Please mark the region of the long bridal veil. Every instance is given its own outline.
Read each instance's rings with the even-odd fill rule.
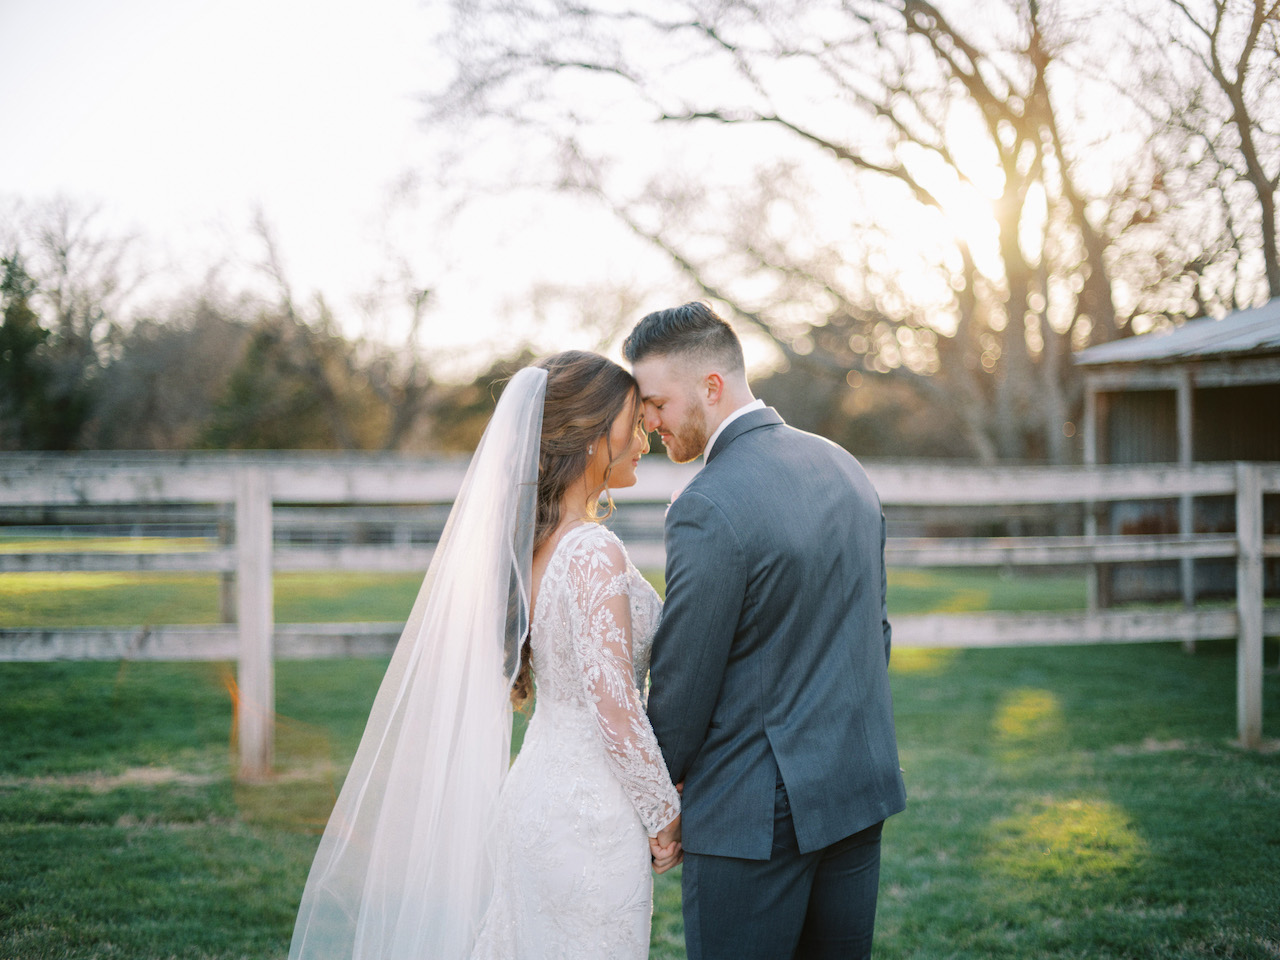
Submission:
[[[290,960],[465,960],[492,892],[493,860],[489,833],[510,750],[511,712],[508,696],[529,619],[538,460],[546,371],[530,366],[511,378],[477,449],[375,701],[367,727],[320,844],[304,890],[290,950]]]

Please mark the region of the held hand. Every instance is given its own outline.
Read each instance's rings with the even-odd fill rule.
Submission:
[[[653,871],[657,874],[661,874],[666,872],[673,867],[681,863],[683,859],[683,853],[682,849],[677,848],[677,852],[670,857],[659,859],[654,859],[652,862]]]
[[[683,858],[683,849],[680,841],[681,833],[681,819],[678,814],[672,822],[660,829],[656,837],[649,839],[654,871],[660,875],[681,862]]]
[[[655,838],[651,838],[650,842],[652,865],[655,873],[662,874],[683,861],[683,850],[678,841],[665,847],[660,846]]]

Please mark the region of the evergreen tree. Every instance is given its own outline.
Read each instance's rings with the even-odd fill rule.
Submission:
[[[32,305],[36,284],[27,272],[17,252],[0,260],[0,449],[65,449],[73,443],[90,409],[85,391],[58,391],[48,351],[49,331],[43,327]]]

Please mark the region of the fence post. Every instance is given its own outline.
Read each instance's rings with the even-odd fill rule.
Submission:
[[[1237,650],[1237,704],[1239,740],[1246,749],[1260,747],[1262,731],[1263,657],[1263,623],[1262,500],[1260,468],[1255,464],[1239,462],[1236,466],[1237,578],[1238,645]]]
[[[246,468],[237,473],[235,514],[237,617],[239,628],[239,641],[237,721],[240,766],[239,775],[242,779],[261,779],[270,772],[273,760],[274,718],[272,538],[272,502],[268,474],[260,468]]]

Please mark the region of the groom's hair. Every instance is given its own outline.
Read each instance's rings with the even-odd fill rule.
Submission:
[[[632,365],[648,356],[680,356],[689,355],[722,363],[727,370],[746,371],[740,341],[730,326],[706,303],[697,301],[647,314],[634,328],[622,345],[624,356]]]

